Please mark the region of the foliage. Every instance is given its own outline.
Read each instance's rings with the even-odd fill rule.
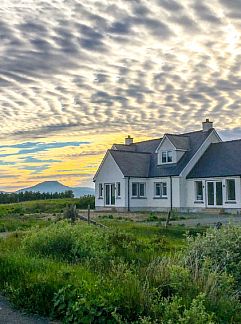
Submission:
[[[19,230],[24,230],[29,229],[29,228],[38,226],[41,227],[47,226],[49,223],[49,221],[45,219],[38,218],[34,218],[29,216],[23,216],[17,217],[8,216],[0,218],[0,233],[3,232],[11,232]]]
[[[204,236],[199,235],[195,240],[190,237],[188,241],[189,243],[189,247],[186,253],[186,262],[189,266],[197,271],[201,268],[206,264],[211,269],[215,271],[224,272],[224,271],[233,276],[236,281],[237,287],[241,294],[241,227],[236,226],[227,226],[218,230],[216,229],[209,229]]]
[[[78,224],[74,226],[66,221],[63,221],[53,224],[44,229],[40,229],[30,232],[23,241],[23,248],[30,254],[34,256],[35,255],[54,258],[60,261],[67,261],[73,263],[80,262],[87,259],[100,257],[108,252],[107,243],[105,236],[106,232],[102,229],[97,229],[94,227],[87,224]]]
[[[16,203],[20,202],[37,200],[54,199],[74,198],[74,196],[73,191],[69,190],[67,190],[67,191],[59,193],[57,192],[53,193],[47,192],[39,192],[28,191],[16,193],[6,193],[0,192],[0,204]]]
[[[79,197],[81,198],[76,201],[76,207],[79,209],[88,209],[88,206],[90,206],[90,209],[94,209],[95,207],[95,196],[91,195],[85,195],[87,196]]]
[[[64,217],[67,219],[71,220],[73,224],[77,219],[78,215],[76,208],[76,205],[69,205],[67,206],[66,207],[66,208],[64,212]]]
[[[56,213],[63,213],[63,212],[67,205],[75,204],[78,209],[87,209],[89,204],[94,209],[94,196],[85,196],[78,198],[68,198],[56,199],[42,200],[28,201],[19,203],[3,204],[0,205],[0,217],[4,217],[8,215],[13,215],[22,216],[25,214]]]
[[[194,237],[188,239],[188,246],[181,251],[185,243],[185,230],[181,227],[171,227],[167,229],[160,227],[108,219],[109,228],[103,228],[79,222],[73,224],[65,220],[44,228],[31,229],[27,234],[20,233],[0,241],[0,288],[16,305],[29,311],[54,317],[64,322],[73,324],[98,323],[186,324],[240,323],[241,307],[237,292],[239,285],[236,269],[233,273],[227,265],[232,264],[230,256],[225,256],[226,245],[222,243],[217,234],[223,235],[223,240],[231,241],[228,245],[228,253],[235,255],[237,264],[241,257],[238,250],[239,230],[234,229],[218,231],[212,230],[205,235],[199,236],[196,229],[189,232]],[[214,249],[218,247],[213,241],[220,240],[220,252],[223,256],[220,260],[205,240],[211,240]],[[224,257],[226,257],[226,267],[220,267]],[[201,253],[198,249],[199,244]]]

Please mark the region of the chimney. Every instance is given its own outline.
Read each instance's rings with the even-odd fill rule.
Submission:
[[[203,130],[204,131],[209,131],[212,127],[213,129],[213,122],[212,122],[208,119],[207,118],[205,122],[202,122]]]
[[[125,145],[129,145],[133,144],[133,139],[129,134],[127,138],[125,138]]]

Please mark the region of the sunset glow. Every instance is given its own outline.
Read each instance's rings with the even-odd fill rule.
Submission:
[[[0,11],[0,116],[1,120],[0,137],[0,190],[15,190],[47,180],[57,180],[69,186],[93,186],[92,179],[105,151],[114,143],[123,143],[125,135],[131,134],[135,141],[162,136],[165,132],[176,133],[199,130],[204,119],[209,117],[224,139],[241,138],[241,6],[239,1],[217,0],[203,3],[197,0],[105,0],[97,1],[57,0],[53,1],[39,0],[2,0]]]

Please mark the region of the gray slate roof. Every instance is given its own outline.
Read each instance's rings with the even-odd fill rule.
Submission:
[[[232,141],[224,142],[212,144],[210,146],[188,175],[188,178],[200,178],[226,176],[241,176],[241,140],[236,140]]]
[[[125,151],[139,152],[148,153],[154,153],[158,146],[162,140],[162,138],[157,138],[159,139],[148,140],[140,142],[137,142],[130,145],[120,144],[114,144],[112,148],[114,149]]]
[[[206,132],[199,131],[177,135],[168,134],[179,148],[188,149],[178,163],[167,165],[157,165],[157,155],[155,152],[162,140],[162,138],[155,139],[131,144],[132,145],[114,144],[113,149],[109,151],[125,176],[136,177],[162,177],[179,175],[184,168],[202,144],[213,130],[213,128]]]
[[[175,147],[176,149],[183,150],[188,150],[190,149],[189,136],[170,134],[166,134],[166,136],[171,142]]]
[[[132,152],[126,151],[113,150],[109,150],[110,153],[118,165],[124,176],[141,177],[148,177],[150,165],[150,155],[147,153]]]

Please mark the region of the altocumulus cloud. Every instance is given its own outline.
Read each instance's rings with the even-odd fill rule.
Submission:
[[[202,3],[198,0],[100,0],[93,1],[63,0],[48,1],[44,0],[2,0],[0,11],[0,112],[1,125],[0,134],[3,145],[5,139],[22,143],[4,149],[16,149],[18,153],[10,152],[0,152],[2,158],[11,158],[11,154],[29,155],[38,160],[22,159],[22,163],[54,163],[58,158],[42,158],[32,155],[50,151],[58,147],[57,143],[42,144],[42,139],[76,137],[111,133],[116,134],[128,131],[149,136],[160,136],[165,132],[191,130],[199,127],[201,118],[208,117],[214,120],[217,128],[226,132],[228,138],[240,134],[241,116],[241,38],[241,1],[218,0]],[[80,143],[68,144],[77,148]],[[4,160],[6,164],[14,161]]]
[[[52,142],[48,143],[36,142],[27,142],[10,145],[1,145],[0,147],[0,151],[1,153],[1,149],[11,148],[12,149],[18,149],[18,152],[14,153],[4,154],[1,155],[4,156],[20,155],[25,154],[23,155],[29,154],[47,151],[54,149],[69,147],[78,147],[81,145],[88,144],[91,142],[79,142],[75,141],[73,142]],[[34,158],[30,157],[26,157],[28,158],[25,158],[25,162],[40,162],[40,160],[38,161]],[[51,161],[54,162],[56,161]]]

